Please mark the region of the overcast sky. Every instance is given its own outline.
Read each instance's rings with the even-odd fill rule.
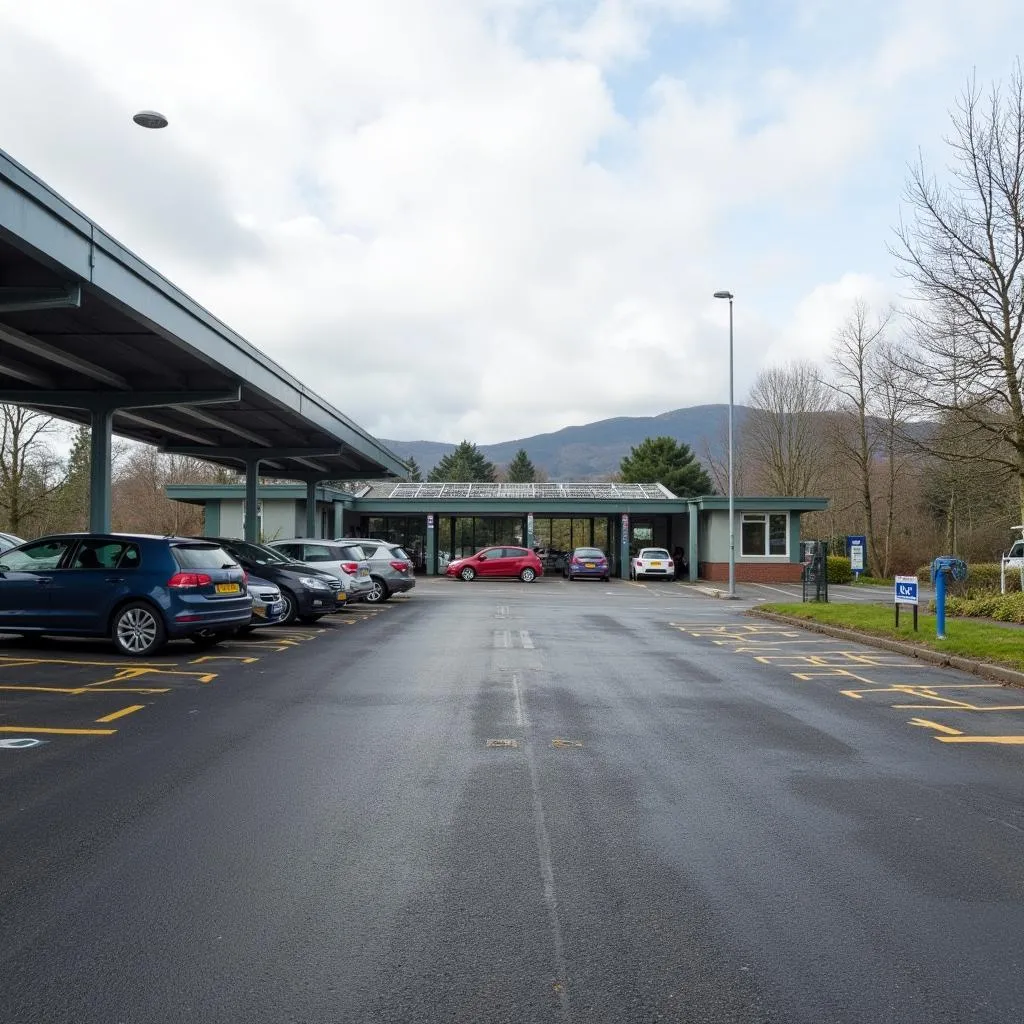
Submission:
[[[0,0],[0,146],[172,281],[372,433],[391,439],[496,442],[616,415],[647,415],[728,398],[727,308],[711,292],[728,288],[736,294],[736,400],[742,401],[759,367],[791,357],[821,358],[854,297],[882,302],[901,293],[888,250],[909,162],[919,152],[941,170],[949,109],[973,68],[984,82],[1009,75],[1024,26],[1019,0],[427,0]],[[156,108],[171,120],[163,131],[145,131],[130,121],[139,108]]]

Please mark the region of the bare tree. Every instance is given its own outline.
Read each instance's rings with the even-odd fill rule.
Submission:
[[[28,523],[45,510],[50,497],[61,485],[63,478],[60,465],[52,445],[62,427],[57,420],[21,406],[2,405],[0,409],[0,506],[5,514],[7,529],[16,534],[24,532]]]
[[[907,503],[901,500],[903,487],[912,465],[911,447],[908,441],[909,418],[914,407],[915,383],[913,375],[907,370],[908,354],[902,347],[884,341],[874,350],[868,366],[868,385],[873,398],[872,406],[876,419],[877,448],[884,471],[882,498],[884,509],[884,529],[881,540],[876,542],[876,565],[886,577],[890,575],[897,515],[901,505],[905,508]],[[870,478],[867,483],[868,495],[872,491]]]
[[[822,485],[827,465],[826,451],[822,436],[822,423],[831,401],[829,390],[822,382],[815,366],[808,362],[792,362],[784,366],[765,369],[758,375],[751,389],[743,432],[744,446],[748,459],[757,470],[767,494],[806,496],[816,493]]]
[[[893,250],[905,276],[915,284],[920,302],[912,311],[918,325],[920,396],[934,414],[955,414],[947,423],[957,428],[956,443],[967,437],[972,458],[985,460],[996,472],[1013,474],[1024,523],[1024,408],[1021,333],[1024,326],[1024,73],[1018,62],[1006,87],[994,86],[985,96],[972,78],[951,112],[952,134],[945,140],[952,151],[951,181],[940,183],[919,160],[911,169],[905,197],[911,208],[910,219],[901,223]]]
[[[894,314],[892,308],[876,315],[863,299],[857,299],[846,320],[836,333],[831,358],[833,375],[828,384],[837,395],[837,415],[832,422],[832,440],[837,456],[853,469],[859,488],[859,497],[869,548],[869,556],[872,566],[879,567],[883,564],[882,549],[875,529],[872,479],[880,438],[873,422],[876,384],[880,376],[887,376],[880,368],[879,351]],[[889,374],[895,384],[896,374]]]

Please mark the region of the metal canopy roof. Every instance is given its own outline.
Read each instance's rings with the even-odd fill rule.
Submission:
[[[287,478],[331,477],[341,479],[404,475],[407,467],[392,452],[159,275],[0,150],[0,401],[15,402],[81,422],[90,423],[87,408],[132,406],[132,396],[141,396],[134,408],[116,410],[113,429],[120,435],[237,468],[240,460],[264,453],[264,474]],[[218,404],[174,404],[179,400]]]
[[[449,498],[497,498],[526,499],[673,500],[676,496],[661,484],[591,482],[579,483],[504,483],[400,483],[393,486],[389,494],[378,496],[396,499]]]

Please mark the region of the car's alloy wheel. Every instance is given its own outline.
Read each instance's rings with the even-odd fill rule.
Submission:
[[[129,604],[120,609],[113,621],[111,633],[113,642],[121,652],[133,656],[146,656],[161,647],[165,641],[165,629],[160,615],[148,604],[139,602]]]
[[[460,571],[460,576],[463,581],[470,582],[475,578],[476,574],[475,570],[471,567],[467,566]]]
[[[527,567],[522,570],[520,574],[520,579],[524,582],[529,583],[533,582],[536,577],[535,571],[531,568]]]
[[[280,621],[281,625],[290,625],[297,619],[297,605],[294,596],[287,590],[281,587],[281,595],[284,607],[283,615]]]
[[[389,595],[386,585],[378,577],[373,577],[371,581],[371,588],[366,598],[367,602],[372,603],[381,603],[387,600]]]

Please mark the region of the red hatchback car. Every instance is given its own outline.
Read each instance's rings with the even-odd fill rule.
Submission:
[[[524,582],[530,582],[544,573],[541,561],[535,552],[523,547],[514,546],[500,547],[495,546],[484,549],[471,556],[450,562],[446,570],[446,575],[453,578],[459,578],[468,582],[479,576],[491,578],[504,577],[513,578],[517,577]]]

